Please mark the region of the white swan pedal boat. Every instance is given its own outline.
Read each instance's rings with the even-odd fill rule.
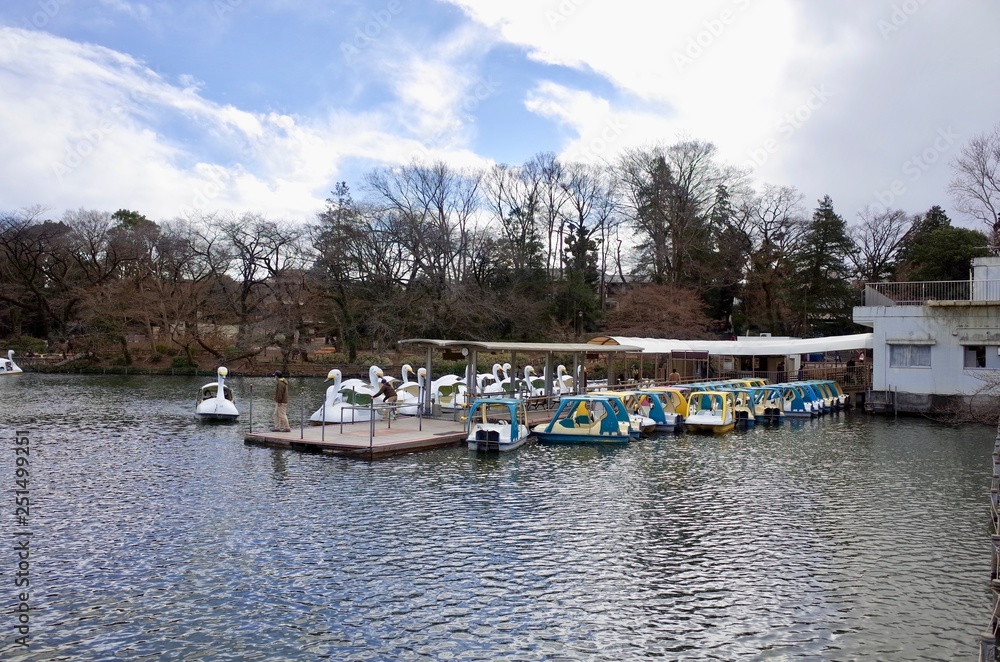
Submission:
[[[0,359],[0,375],[13,375],[20,374],[24,371],[13,361],[14,350],[8,350],[6,359]]]
[[[200,388],[195,410],[195,414],[198,419],[208,421],[236,421],[240,413],[235,404],[231,388],[225,384],[225,379],[228,374],[227,368],[221,366],[217,371],[218,378],[216,382],[206,384]]]

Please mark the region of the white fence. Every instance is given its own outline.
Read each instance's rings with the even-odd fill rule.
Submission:
[[[960,281],[885,282],[865,284],[864,306],[924,305],[929,301],[988,301],[1000,303],[1000,280],[968,280]]]

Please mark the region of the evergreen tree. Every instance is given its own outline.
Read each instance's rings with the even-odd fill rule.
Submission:
[[[366,233],[346,182],[338,182],[325,210],[319,214],[320,225],[315,229],[314,244],[318,257],[314,265],[324,296],[333,306],[336,330],[340,345],[346,349],[350,362],[356,359],[363,335],[365,290],[363,286],[364,265],[353,249],[359,235]]]
[[[894,275],[896,281],[924,280],[920,278],[913,278],[914,272],[921,269],[920,265],[922,258],[917,254],[925,252],[923,246],[928,240],[930,234],[939,229],[952,229],[951,220],[943,209],[939,205],[934,205],[925,213],[914,217],[910,228],[901,241],[899,256],[895,266]]]
[[[718,322],[722,331],[731,332],[734,303],[739,296],[741,284],[745,282],[747,259],[750,248],[746,234],[735,222],[736,214],[728,187],[721,184],[716,188],[716,198],[710,216],[711,235],[714,239],[702,256],[702,277],[700,287],[710,317]]]
[[[847,233],[846,221],[834,211],[832,199],[824,195],[806,227],[801,247],[794,259],[795,270],[788,289],[788,299],[797,319],[796,327],[799,334],[805,336],[847,333],[853,330],[852,314],[857,295],[847,277],[850,272],[849,257],[854,245]]]
[[[117,227],[130,228],[134,228],[141,225],[147,224],[152,222],[144,215],[135,211],[124,209],[119,209],[110,216],[115,223]]]
[[[902,271],[908,281],[964,281],[969,280],[972,258],[991,256],[986,235],[979,231],[963,228],[957,228],[947,224],[935,228],[918,236],[910,247],[908,253],[908,261]]]
[[[556,285],[550,313],[555,319],[565,321],[572,325],[577,324],[577,317],[582,317],[584,323],[588,324],[600,315],[600,306],[598,292],[598,285],[600,278],[597,266],[597,257],[598,243],[594,238],[596,228],[588,228],[581,223],[570,222],[565,240],[564,262],[565,266],[564,279]]]
[[[581,281],[592,287],[598,282],[597,257],[597,243],[593,238],[594,231],[585,227],[582,223],[571,223],[565,241],[566,245],[565,256],[566,271],[570,273],[575,272],[581,276]]]
[[[489,285],[499,288],[514,291],[538,292],[544,290],[545,278],[545,263],[544,244],[532,211],[519,207],[511,208],[509,215],[499,217],[502,232],[500,244],[502,250],[498,256],[500,264],[497,269],[497,278]]]

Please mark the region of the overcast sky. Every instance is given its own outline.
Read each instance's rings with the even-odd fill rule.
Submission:
[[[568,160],[609,161],[626,148],[689,137],[714,142],[724,163],[753,167],[754,182],[796,186],[810,211],[825,193],[850,224],[864,205],[898,207],[915,214],[940,203],[959,224],[972,225],[951,209],[949,162],[973,136],[989,132],[1000,120],[1000,2],[989,0],[727,0],[721,2],[665,0],[388,0],[349,2],[340,0],[17,0],[0,4],[0,212],[41,204],[56,218],[68,209],[135,210],[159,221],[196,211],[256,211],[275,219],[312,220],[338,180],[359,191],[362,174],[373,166],[442,159],[457,166],[523,163],[540,151],[553,151]]]

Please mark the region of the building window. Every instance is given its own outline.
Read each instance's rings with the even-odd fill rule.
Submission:
[[[895,368],[920,367],[931,367],[931,345],[890,345],[890,367]]]
[[[964,368],[986,368],[986,346],[964,346]]]

